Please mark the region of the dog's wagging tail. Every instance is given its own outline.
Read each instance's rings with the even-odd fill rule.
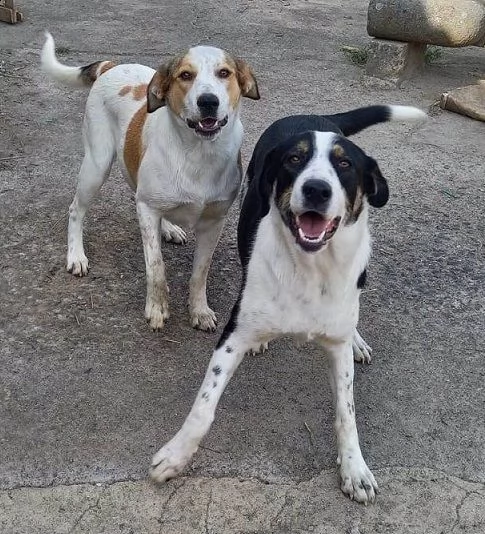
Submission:
[[[53,37],[49,32],[45,32],[46,41],[41,52],[41,62],[42,70],[49,75],[55,80],[67,86],[81,88],[90,86],[104,73],[116,65],[114,62],[105,60],[103,61],[98,61],[82,67],[74,67],[61,64],[57,59],[55,52],[55,43]]]

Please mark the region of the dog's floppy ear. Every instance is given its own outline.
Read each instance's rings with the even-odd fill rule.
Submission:
[[[278,151],[274,147],[264,158],[263,163],[257,179],[257,185],[260,197],[264,203],[269,205],[269,199],[272,193],[273,188],[278,170],[276,166],[277,166],[279,159]]]
[[[366,155],[364,175],[364,193],[366,194],[369,204],[374,207],[383,207],[387,202],[389,198],[389,190],[387,182],[380,170],[376,161]]]
[[[240,59],[235,59],[237,80],[240,87],[242,96],[247,97],[254,100],[259,100],[260,96],[256,79],[251,69],[248,64],[244,61]]]
[[[151,113],[161,107],[166,106],[166,99],[172,79],[172,74],[174,70],[174,65],[176,61],[172,60],[171,62],[161,65],[154,74],[147,88],[147,112]]]

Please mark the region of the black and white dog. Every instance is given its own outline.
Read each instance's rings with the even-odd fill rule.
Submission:
[[[335,423],[342,492],[362,503],[373,502],[378,486],[361,453],[356,425],[353,392],[354,358],[370,360],[370,349],[357,332],[360,290],[363,285],[371,248],[368,224],[368,206],[383,207],[389,198],[388,186],[376,162],[345,137],[378,122],[424,118],[425,114],[416,108],[400,106],[374,106],[331,116],[300,116],[284,118],[270,126],[258,141],[248,168],[248,188],[241,211],[238,230],[239,253],[243,268],[242,286],[230,318],[218,342],[196,400],[181,429],[153,458],[150,476],[160,483],[176,475],[186,466],[213,422],[215,410],[220,397],[246,352],[259,349],[273,339],[283,335],[319,342],[329,358],[330,380],[336,411]]]

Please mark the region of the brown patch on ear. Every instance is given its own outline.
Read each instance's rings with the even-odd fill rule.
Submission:
[[[147,91],[148,85],[146,84],[140,84],[140,85],[133,87],[132,91],[133,97],[137,101],[145,99],[147,95]]]
[[[128,85],[123,87],[122,87],[118,93],[118,95],[122,97],[127,95],[127,94],[131,92],[132,88],[132,86]]]
[[[254,100],[259,100],[260,98],[257,82],[251,69],[248,64],[244,61],[240,59],[236,59],[234,60],[236,67],[236,74],[241,92],[242,96],[250,98]]]
[[[180,68],[184,58],[178,57],[159,67],[149,84],[147,90],[147,111],[150,113],[163,106],[167,105],[167,101],[174,111],[173,104],[179,101],[176,96],[174,99],[169,98],[174,84],[180,85],[181,83],[176,77],[176,71]],[[180,110],[175,113],[179,113]]]
[[[133,116],[130,122],[126,133],[123,156],[127,170],[135,185],[137,184],[137,177],[138,171],[144,152],[144,148],[142,142],[142,137],[143,129],[147,116],[147,110],[145,106],[142,106]]]

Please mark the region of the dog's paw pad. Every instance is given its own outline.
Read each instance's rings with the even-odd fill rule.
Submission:
[[[194,310],[190,312],[191,318],[191,323],[193,327],[201,330],[215,332],[217,324],[217,319],[215,314],[208,306],[203,310]]]
[[[352,346],[354,358],[356,362],[369,364],[372,359],[372,349],[359,334],[356,330],[352,342]]]
[[[66,267],[67,271],[76,276],[82,277],[87,275],[89,271],[89,262],[86,256],[83,254],[75,259],[68,258]]]
[[[372,473],[367,466],[362,458],[354,461],[350,460],[342,460],[341,471],[341,490],[352,500],[365,504],[374,503],[376,498],[376,494],[378,491],[378,485]]]
[[[162,226],[162,236],[166,242],[172,242],[176,244],[181,244],[183,245],[187,243],[187,234],[182,228],[167,221],[163,221]]]
[[[169,318],[168,306],[164,305],[156,304],[148,301],[145,310],[145,317],[150,326],[153,331],[159,331],[163,329],[165,321]]]
[[[151,463],[149,474],[152,480],[160,484],[178,475],[186,466],[196,451],[189,451],[183,448],[178,447],[170,442],[160,449],[154,456]]]

